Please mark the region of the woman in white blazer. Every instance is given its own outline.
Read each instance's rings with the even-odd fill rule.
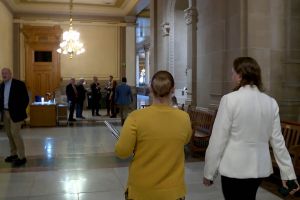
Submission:
[[[262,92],[261,70],[258,64],[253,58],[247,57],[239,57],[234,61],[233,78],[237,85],[234,91],[222,97],[214,125],[208,148],[206,152],[205,160],[204,177],[203,181],[204,185],[209,186],[213,184],[213,180],[218,171],[221,175],[222,186],[223,194],[226,200],[234,200],[238,199],[249,200],[255,200],[257,190],[263,179],[273,173],[272,165],[269,148],[270,143],[280,170],[282,182],[285,188],[287,180],[296,180],[296,177],[290,156],[286,148],[283,136],[282,137],[279,113],[279,109],[276,101],[272,98]],[[293,193],[299,190],[299,185],[296,181],[298,188],[292,191]]]

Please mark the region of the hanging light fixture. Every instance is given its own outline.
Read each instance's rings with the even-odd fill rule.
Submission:
[[[74,55],[78,55],[85,52],[85,50],[83,46],[83,42],[82,44],[79,39],[80,37],[80,33],[74,30],[73,31],[72,21],[73,23],[72,14],[73,4],[73,0],[70,0],[70,23],[69,30],[64,32],[63,35],[63,41],[59,44],[60,48],[57,49],[57,52],[60,53],[67,55],[68,53],[69,57],[69,58],[73,58]]]

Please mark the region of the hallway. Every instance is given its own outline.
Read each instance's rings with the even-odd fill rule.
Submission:
[[[8,140],[2,129],[0,135],[0,155],[1,159],[0,164],[0,200],[108,200],[119,200],[124,199],[123,194],[126,183],[129,160],[121,160],[115,157],[114,152],[114,147],[115,139],[101,120],[95,122],[91,125],[85,126],[76,125],[67,127],[47,128],[26,128],[21,130],[24,137],[28,162],[25,167],[17,168],[11,168],[10,164],[3,162],[3,158],[9,154]],[[209,188],[205,188],[202,184],[203,162],[194,161],[193,159],[188,159],[186,166],[186,181],[188,189],[187,200],[223,200],[221,190],[220,179],[217,180],[215,185]],[[277,200],[279,198],[261,188],[258,193],[258,200]],[[121,128],[118,122],[114,122],[117,128]]]

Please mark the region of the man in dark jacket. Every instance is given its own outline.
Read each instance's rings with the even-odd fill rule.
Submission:
[[[66,93],[69,106],[69,114],[68,121],[76,121],[73,117],[74,113],[75,105],[77,101],[78,94],[75,84],[75,78],[71,78],[69,83],[66,88]]]
[[[82,114],[83,110],[83,106],[86,95],[86,88],[85,90],[83,83],[84,85],[85,80],[82,78],[81,77],[76,87],[78,94],[77,102],[76,107],[76,118],[78,118],[85,119],[85,118]]]
[[[101,92],[100,84],[98,83],[98,79],[97,77],[93,77],[93,83],[91,84],[92,100],[92,116],[102,116],[99,113],[100,106]]]
[[[19,166],[24,165],[27,161],[25,155],[25,151],[23,139],[20,133],[21,126],[23,122],[27,117],[26,110],[29,102],[29,98],[28,94],[27,89],[24,82],[12,78],[12,74],[10,68],[3,68],[1,71],[3,81],[0,86],[0,109],[3,116],[4,126],[9,140],[10,148],[10,153],[11,155],[5,158],[5,162],[13,163],[14,166]]]
[[[106,84],[104,89],[106,90],[106,102],[107,116],[110,116],[111,110],[111,103],[110,98],[112,90],[112,88],[113,76],[111,75],[110,74],[109,79]]]

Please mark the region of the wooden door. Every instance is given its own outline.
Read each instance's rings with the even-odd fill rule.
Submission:
[[[25,58],[26,62],[25,67],[25,80],[27,86],[31,92],[33,97],[37,95],[44,96],[48,93],[53,94],[60,85],[60,60],[59,54],[55,51],[58,47],[61,30],[59,27],[55,26],[54,27],[24,26],[22,30],[24,34],[25,38]]]

